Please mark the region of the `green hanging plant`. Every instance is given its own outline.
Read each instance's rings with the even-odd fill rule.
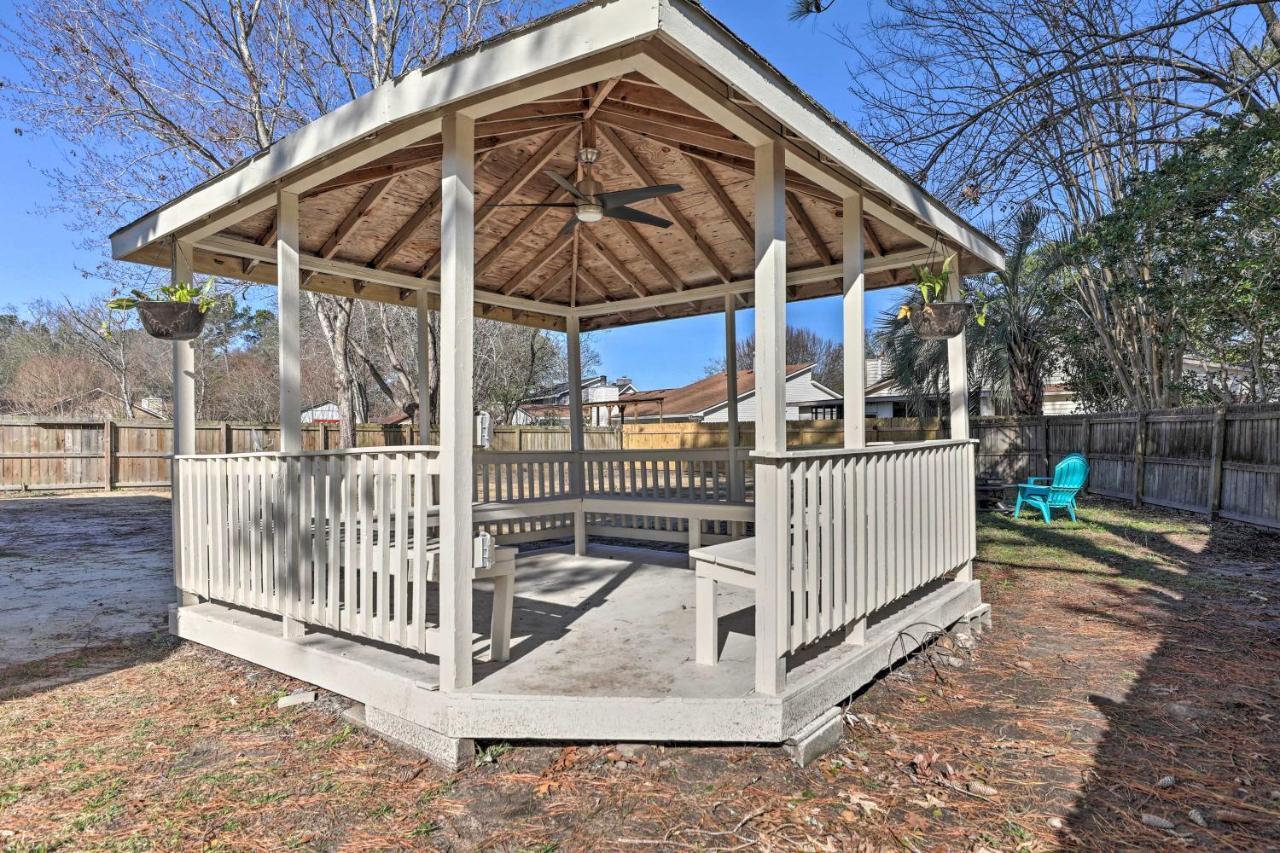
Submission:
[[[211,276],[202,287],[192,283],[180,282],[163,285],[150,291],[132,289],[128,295],[115,297],[106,302],[106,307],[112,310],[134,310],[143,302],[164,302],[195,303],[201,313],[206,313],[217,303],[218,298],[213,289],[214,280]]]
[[[107,301],[106,307],[112,311],[136,310],[146,332],[153,337],[174,341],[192,340],[200,334],[208,312],[219,300],[213,289],[214,281],[212,277],[202,286],[185,282],[167,284],[149,291],[134,288],[128,295],[115,297]],[[102,335],[110,337],[109,325],[104,322]]]
[[[950,280],[950,274],[955,255],[950,255],[944,261],[939,272],[935,273],[929,266],[913,265],[913,270],[924,305],[941,304],[952,304],[945,299]],[[986,318],[987,298],[982,292],[962,289],[960,301],[969,305],[974,312],[974,318],[979,326],[985,326]],[[911,317],[913,306],[907,302],[900,307],[897,317],[901,319]]]

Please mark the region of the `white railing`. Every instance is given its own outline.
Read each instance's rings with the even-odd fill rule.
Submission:
[[[617,499],[620,510],[625,510],[626,499],[712,503],[744,502],[749,497],[752,468],[747,452],[722,449],[591,451],[583,454],[583,489],[585,497]],[[589,529],[616,536],[640,535],[646,538],[683,540],[689,536],[688,521],[679,512],[670,517],[632,514],[622,511],[610,514],[588,513]],[[712,537],[728,531],[725,523],[708,520],[696,523],[708,528],[702,532]]]
[[[177,538],[175,582],[184,591],[419,651],[427,650],[429,581],[438,578],[438,541],[435,536],[438,483],[437,447],[405,447],[306,453],[263,453],[177,457]]]
[[[573,473],[575,458],[572,452],[538,451],[530,452],[478,451],[474,454],[474,499],[477,503],[514,502],[574,496]]]
[[[792,452],[762,463],[779,465],[785,483],[788,555],[785,573],[788,606],[777,608],[783,655],[843,628],[971,561],[975,554],[974,441],[955,440],[850,450]]]
[[[748,466],[745,452],[735,465],[725,449],[697,450],[596,451],[583,453],[584,494],[593,497],[633,497],[678,500],[715,501],[742,500],[741,496],[734,496],[735,483],[744,483]]]

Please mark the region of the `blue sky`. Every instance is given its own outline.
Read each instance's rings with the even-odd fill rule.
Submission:
[[[102,252],[79,248],[84,236],[69,230],[65,220],[46,211],[52,195],[41,171],[61,164],[65,155],[57,142],[28,127],[18,136],[11,122],[0,128],[0,161],[7,204],[0,206],[0,252],[5,259],[6,274],[0,289],[0,306],[19,306],[38,298],[82,298],[107,291],[109,285],[81,272],[93,269],[105,252],[105,235]],[[859,120],[847,88],[846,53],[826,34],[842,23],[855,31],[866,24],[867,3],[853,0],[838,3],[820,19],[821,24],[788,22],[785,0],[704,0],[705,6],[835,114],[857,126]],[[706,363],[723,355],[723,316],[715,315],[654,323],[592,334],[592,341],[601,357],[601,371],[612,377],[627,374],[642,388],[671,387],[700,378]],[[834,339],[840,336],[839,304],[831,298],[789,304],[788,321]],[[881,291],[867,296],[867,314],[869,321],[898,298],[897,291]],[[20,70],[8,55],[0,52],[0,77],[20,76]],[[751,311],[742,311],[738,318],[739,336],[749,335],[754,321]],[[0,20],[10,21],[10,5],[0,6]]]

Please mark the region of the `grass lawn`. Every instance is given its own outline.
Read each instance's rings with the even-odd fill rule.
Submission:
[[[0,671],[0,847],[15,849],[257,847],[542,850],[663,849],[1025,849],[1187,846],[1205,849],[1263,849],[1280,843],[1280,535],[1178,514],[1091,501],[1077,523],[981,517],[979,575],[996,624],[971,650],[943,642],[884,677],[849,705],[847,735],[837,751],[802,771],[776,750],[753,747],[486,746],[475,768],[452,776],[340,723],[338,697],[280,711],[274,700],[300,683],[168,636],[96,647]]]

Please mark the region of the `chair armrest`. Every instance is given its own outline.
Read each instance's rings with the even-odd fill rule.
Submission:
[[[1046,485],[1038,485],[1025,483],[1018,485],[1019,493],[1023,495],[1041,495],[1048,496],[1051,492],[1051,487]]]
[[[1033,485],[1040,481],[1051,481],[1053,478],[1046,476],[1034,476],[1032,477],[1028,477],[1027,480],[1026,485]]]

